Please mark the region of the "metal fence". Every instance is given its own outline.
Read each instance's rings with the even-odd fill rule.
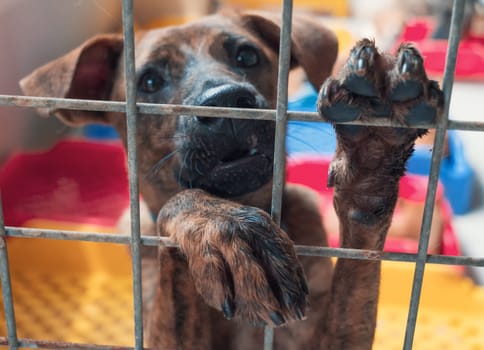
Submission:
[[[137,172],[136,131],[136,115],[145,113],[159,116],[188,113],[208,117],[244,118],[276,120],[276,142],[275,147],[272,216],[276,222],[280,223],[282,192],[284,179],[286,122],[290,120],[319,121],[317,113],[300,113],[287,111],[292,7],[292,0],[283,0],[283,25],[281,30],[277,103],[276,110],[251,110],[228,108],[198,107],[136,103],[133,16],[133,0],[123,0],[123,22],[126,86],[126,102],[92,101],[67,99],[0,95],[0,106],[36,107],[52,107],[68,109],[125,112],[127,116],[128,138],[127,142],[130,192],[131,226],[131,236],[112,234],[50,230],[39,230],[5,226],[0,202],[0,273],[7,330],[7,337],[0,337],[0,345],[7,345],[14,350],[19,348],[80,349],[143,349],[143,323],[141,289],[141,262],[140,249],[142,245],[158,246],[161,242],[168,246],[175,246],[167,238],[140,236],[139,196]],[[131,247],[132,257],[135,339],[134,347],[114,347],[106,345],[80,344],[17,338],[6,237],[42,238],[127,244]],[[435,125],[424,125],[436,129],[429,180],[419,244],[418,253],[412,254],[337,248],[296,246],[296,252],[300,255],[320,256],[358,259],[403,261],[416,264],[403,348],[407,350],[412,348],[425,267],[427,263],[453,265],[484,266],[484,257],[475,258],[471,257],[432,255],[427,254],[432,217],[441,161],[443,155],[445,134],[448,129],[484,131],[484,122],[450,121],[448,117],[458,46],[462,31],[465,0],[454,0],[443,88],[445,99],[444,113]],[[273,332],[271,327],[265,327],[264,349],[272,350]],[[403,127],[387,121],[372,120],[364,125]],[[361,122],[351,122],[350,124],[364,124]]]

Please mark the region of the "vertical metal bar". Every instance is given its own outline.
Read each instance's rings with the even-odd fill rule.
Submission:
[[[284,0],[283,6],[279,56],[276,116],[275,151],[274,158],[274,169],[272,195],[272,201],[271,214],[274,221],[279,224],[281,219],[282,198],[282,194],[284,186],[285,176],[285,145],[287,116],[288,94],[288,78],[290,66],[291,48],[291,38],[292,0]]]
[[[129,182],[130,192],[131,238],[132,270],[133,278],[134,317],[135,327],[135,349],[143,349],[143,326],[142,303],[141,272],[141,257],[140,250],[141,246],[140,231],[140,217],[139,200],[137,152],[136,145],[137,123],[136,91],[135,74],[134,30],[133,25],[133,0],[123,0],[122,15],[123,23],[125,66],[126,94],[127,143]]]
[[[288,91],[288,81],[290,66],[291,44],[292,11],[293,5],[292,0],[284,0],[283,5],[279,53],[278,72],[277,101],[274,161],[272,196],[271,215],[275,223],[280,224],[281,218],[282,198],[285,179],[285,146],[287,119]],[[272,327],[266,326],[264,332],[264,350],[269,350],[273,349],[274,330]]]
[[[4,310],[6,322],[9,348],[13,350],[18,350],[18,341],[16,327],[16,323],[13,302],[11,282],[9,268],[9,261],[6,240],[6,236],[3,213],[1,194],[0,197],[0,274],[3,298]]]
[[[445,101],[444,108],[441,118],[437,124],[430,171],[428,189],[425,203],[423,220],[420,235],[419,245],[415,270],[409,311],[407,321],[405,339],[403,349],[408,350],[412,349],[423,280],[428,250],[430,231],[441,162],[444,151],[445,135],[447,130],[449,109],[457,57],[458,47],[461,38],[464,14],[465,0],[454,0],[446,62],[443,87]]]

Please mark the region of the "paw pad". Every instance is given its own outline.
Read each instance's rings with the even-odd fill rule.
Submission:
[[[402,44],[395,56],[385,53],[379,53],[372,40],[364,39],[357,43],[355,47],[351,50],[349,58],[336,79],[330,78],[324,83],[319,96],[318,107],[323,118],[331,122],[348,122],[370,118],[386,118],[412,126],[420,126],[435,122],[443,104],[443,95],[437,83],[428,79],[424,69],[423,58],[415,47],[410,44]],[[365,128],[361,126],[343,126],[339,125],[336,131],[349,138],[353,138],[355,142],[361,139]],[[416,135],[415,130],[400,128],[392,132],[384,131],[384,138],[391,143],[399,142],[405,134]],[[397,139],[391,140],[394,135]]]
[[[407,123],[412,126],[419,126],[435,122],[437,116],[436,109],[432,106],[427,103],[420,103],[409,109],[408,113],[405,118]]]
[[[399,48],[397,55],[397,60],[394,71],[394,79],[395,83],[389,92],[389,99],[396,102],[401,102],[414,99],[420,96],[423,92],[424,88],[422,82],[427,79],[423,66],[423,59],[417,50],[411,44],[404,44]]]
[[[378,54],[373,42],[366,40],[359,46],[352,50],[350,58],[347,65],[347,70],[352,72],[346,76],[342,82],[343,86],[352,92],[358,95],[370,97],[375,97],[379,94],[374,83],[372,74],[375,63],[376,57]]]
[[[325,106],[321,107],[321,113],[329,120],[334,121],[347,122],[357,120],[361,112],[359,107],[350,105],[343,103],[337,103],[330,106]]]

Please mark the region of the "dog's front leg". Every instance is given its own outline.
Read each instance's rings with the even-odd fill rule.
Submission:
[[[399,180],[405,170],[406,161],[413,151],[415,139],[426,131],[421,129],[381,127],[369,127],[337,124],[335,128],[337,135],[338,147],[330,169],[329,185],[334,186],[334,204],[340,223],[340,231],[343,247],[382,251],[398,195]],[[354,47],[344,68],[336,79],[328,79],[321,89],[318,107],[322,117],[331,122],[341,121],[364,120],[370,117],[384,118],[415,126],[434,121],[440,113],[443,102],[443,96],[436,83],[427,79],[423,66],[423,61],[417,50],[409,45],[402,45],[396,57],[379,53],[372,41],[362,40]],[[373,341],[376,317],[381,262],[349,259],[338,259],[333,279],[330,306],[323,326],[328,330],[321,349],[370,349]]]
[[[161,248],[161,267],[159,291],[155,297],[152,311],[154,316],[150,323],[150,336],[153,346],[169,337],[173,340],[169,348],[194,349],[184,331],[177,332],[186,336],[178,337],[175,328],[182,329],[196,325],[207,328],[198,312],[203,312],[203,307],[199,303],[198,294],[205,303],[222,312],[227,319],[242,319],[258,325],[265,324],[279,326],[291,320],[304,318],[308,297],[308,291],[304,275],[295,253],[293,243],[285,232],[272,222],[268,214],[257,208],[246,206],[212,196],[201,190],[186,190],[179,193],[167,202],[161,210],[158,219],[158,229],[161,235],[169,237],[179,245],[179,250],[168,250],[165,246]],[[182,313],[172,308],[162,312],[167,297],[176,298],[185,308]],[[168,278],[177,279],[183,286],[179,288]],[[174,289],[181,294],[173,295]],[[168,276],[164,271],[172,272]],[[163,289],[168,295],[162,294]]]
[[[155,287],[153,298],[150,302],[149,307],[145,309],[147,320],[146,324],[147,328],[146,332],[147,344],[150,349],[159,350],[174,350],[183,349],[206,350],[212,349],[211,332],[208,309],[196,292],[187,267],[186,260],[176,248],[161,247],[159,251],[159,261],[158,277]]]

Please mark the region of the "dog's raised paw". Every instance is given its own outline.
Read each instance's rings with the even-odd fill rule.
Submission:
[[[341,123],[359,120],[364,121],[373,118],[386,118],[398,124],[413,126],[424,126],[435,122],[442,109],[443,103],[443,94],[436,82],[428,79],[424,67],[424,61],[418,50],[411,44],[405,43],[400,46],[395,56],[379,52],[373,41],[364,39],[357,43],[351,51],[348,59],[336,78],[328,78],[321,87],[318,102],[318,110],[323,119],[333,123]],[[377,133],[381,139],[390,144],[403,144],[411,142],[426,131],[421,129],[401,128],[373,128],[351,125],[336,125],[336,132],[349,141],[359,142]]]
[[[207,304],[221,311],[227,319],[236,319],[248,321],[255,325],[281,326],[290,321],[304,318],[308,302],[308,289],[302,268],[296,256],[293,243],[284,231],[279,228],[264,211],[253,207],[239,205],[222,199],[211,197],[198,190],[183,191],[184,203],[181,212],[177,208],[175,220],[170,204],[162,210],[159,224],[179,245],[188,262],[188,266],[197,291]],[[190,208],[186,206],[192,196],[197,196],[196,205]]]
[[[374,240],[369,239],[371,230],[387,225],[396,202],[399,179],[404,173],[406,163],[413,151],[415,140],[427,131],[423,128],[436,121],[442,111],[443,103],[443,94],[436,82],[428,79],[425,71],[423,58],[415,47],[410,44],[402,44],[395,55],[380,52],[373,41],[365,39],[358,42],[351,51],[348,60],[335,78],[328,78],[323,84],[319,93],[318,110],[322,118],[334,125],[337,138],[337,149],[331,165],[328,185],[335,187],[335,207],[341,217],[349,218],[347,225],[357,241],[352,241],[353,246],[372,248],[380,246],[383,241],[377,234]],[[371,126],[344,124],[351,121],[369,121],[387,119],[392,126]]]

